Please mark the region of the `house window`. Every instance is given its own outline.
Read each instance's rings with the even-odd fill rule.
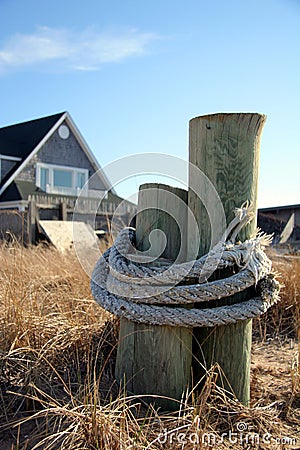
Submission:
[[[85,174],[81,172],[77,172],[76,177],[76,188],[82,189],[85,183],[86,183]]]
[[[42,167],[40,169],[40,186],[45,192],[47,188],[47,186],[49,183],[49,169]]]
[[[58,187],[72,188],[73,186],[73,171],[69,170],[53,169],[53,186]]]
[[[44,163],[37,163],[36,174],[36,185],[48,193],[71,195],[77,195],[84,186],[88,179],[88,170],[79,168],[46,164]]]

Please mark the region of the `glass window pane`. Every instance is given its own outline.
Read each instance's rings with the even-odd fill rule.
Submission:
[[[79,189],[83,188],[84,185],[86,181],[85,174],[86,173],[77,172],[76,177],[76,188],[81,188]]]
[[[54,186],[59,187],[63,187],[72,188],[72,171],[58,169],[54,169],[53,172],[53,182]]]
[[[46,191],[46,185],[49,184],[49,169],[45,168],[41,167],[43,168],[40,168],[40,186],[42,190]]]

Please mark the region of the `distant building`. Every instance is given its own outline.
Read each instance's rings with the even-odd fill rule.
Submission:
[[[264,231],[268,233],[274,233],[274,238],[273,243],[283,243],[300,241],[300,204],[293,205],[279,206],[276,207],[262,208],[258,210],[258,226]]]
[[[0,128],[0,212],[7,211],[23,214],[23,229],[25,220],[28,233],[32,226],[28,225],[30,221],[34,224],[39,219],[57,220],[58,219],[71,220],[78,194],[84,188],[81,196],[85,198],[82,220],[89,221],[88,213],[95,210],[95,205],[100,198],[104,198],[100,206],[98,226],[102,228],[101,217],[107,222],[107,217],[113,214],[122,200],[110,185],[109,181],[68,112],[64,112]],[[20,221],[16,215],[0,214],[0,234],[4,235],[8,230],[18,235],[20,231],[20,225],[16,226],[16,222]],[[125,216],[136,207],[129,202],[123,203],[123,209],[117,213]],[[28,220],[28,215],[32,209],[30,205],[34,205],[36,218]]]

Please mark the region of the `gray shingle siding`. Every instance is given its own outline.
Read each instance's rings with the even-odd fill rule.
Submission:
[[[35,166],[34,159],[36,158],[33,158],[25,167],[19,174],[16,179],[19,180],[33,182],[35,183],[36,182],[35,175]]]
[[[19,180],[36,182],[35,175],[36,177],[36,163],[41,162],[51,164],[88,169],[90,178],[95,172],[95,170],[70,129],[70,136],[66,139],[61,139],[57,130],[40,150],[30,161],[20,173],[17,178]],[[95,175],[89,184],[89,189],[98,189],[103,190],[105,187],[99,178]]]

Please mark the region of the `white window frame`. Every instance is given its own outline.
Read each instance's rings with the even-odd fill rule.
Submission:
[[[76,178],[78,173],[84,174],[85,178],[85,184],[82,190],[87,193],[88,189],[87,184],[89,172],[87,169],[83,169],[81,168],[68,166],[43,163],[38,162],[36,165],[36,185],[41,188],[41,168],[48,169],[49,171],[49,183],[46,187],[46,191],[47,193],[67,195],[78,195],[82,189],[76,187]],[[54,186],[54,170],[62,170],[72,172],[72,187],[62,187]]]

